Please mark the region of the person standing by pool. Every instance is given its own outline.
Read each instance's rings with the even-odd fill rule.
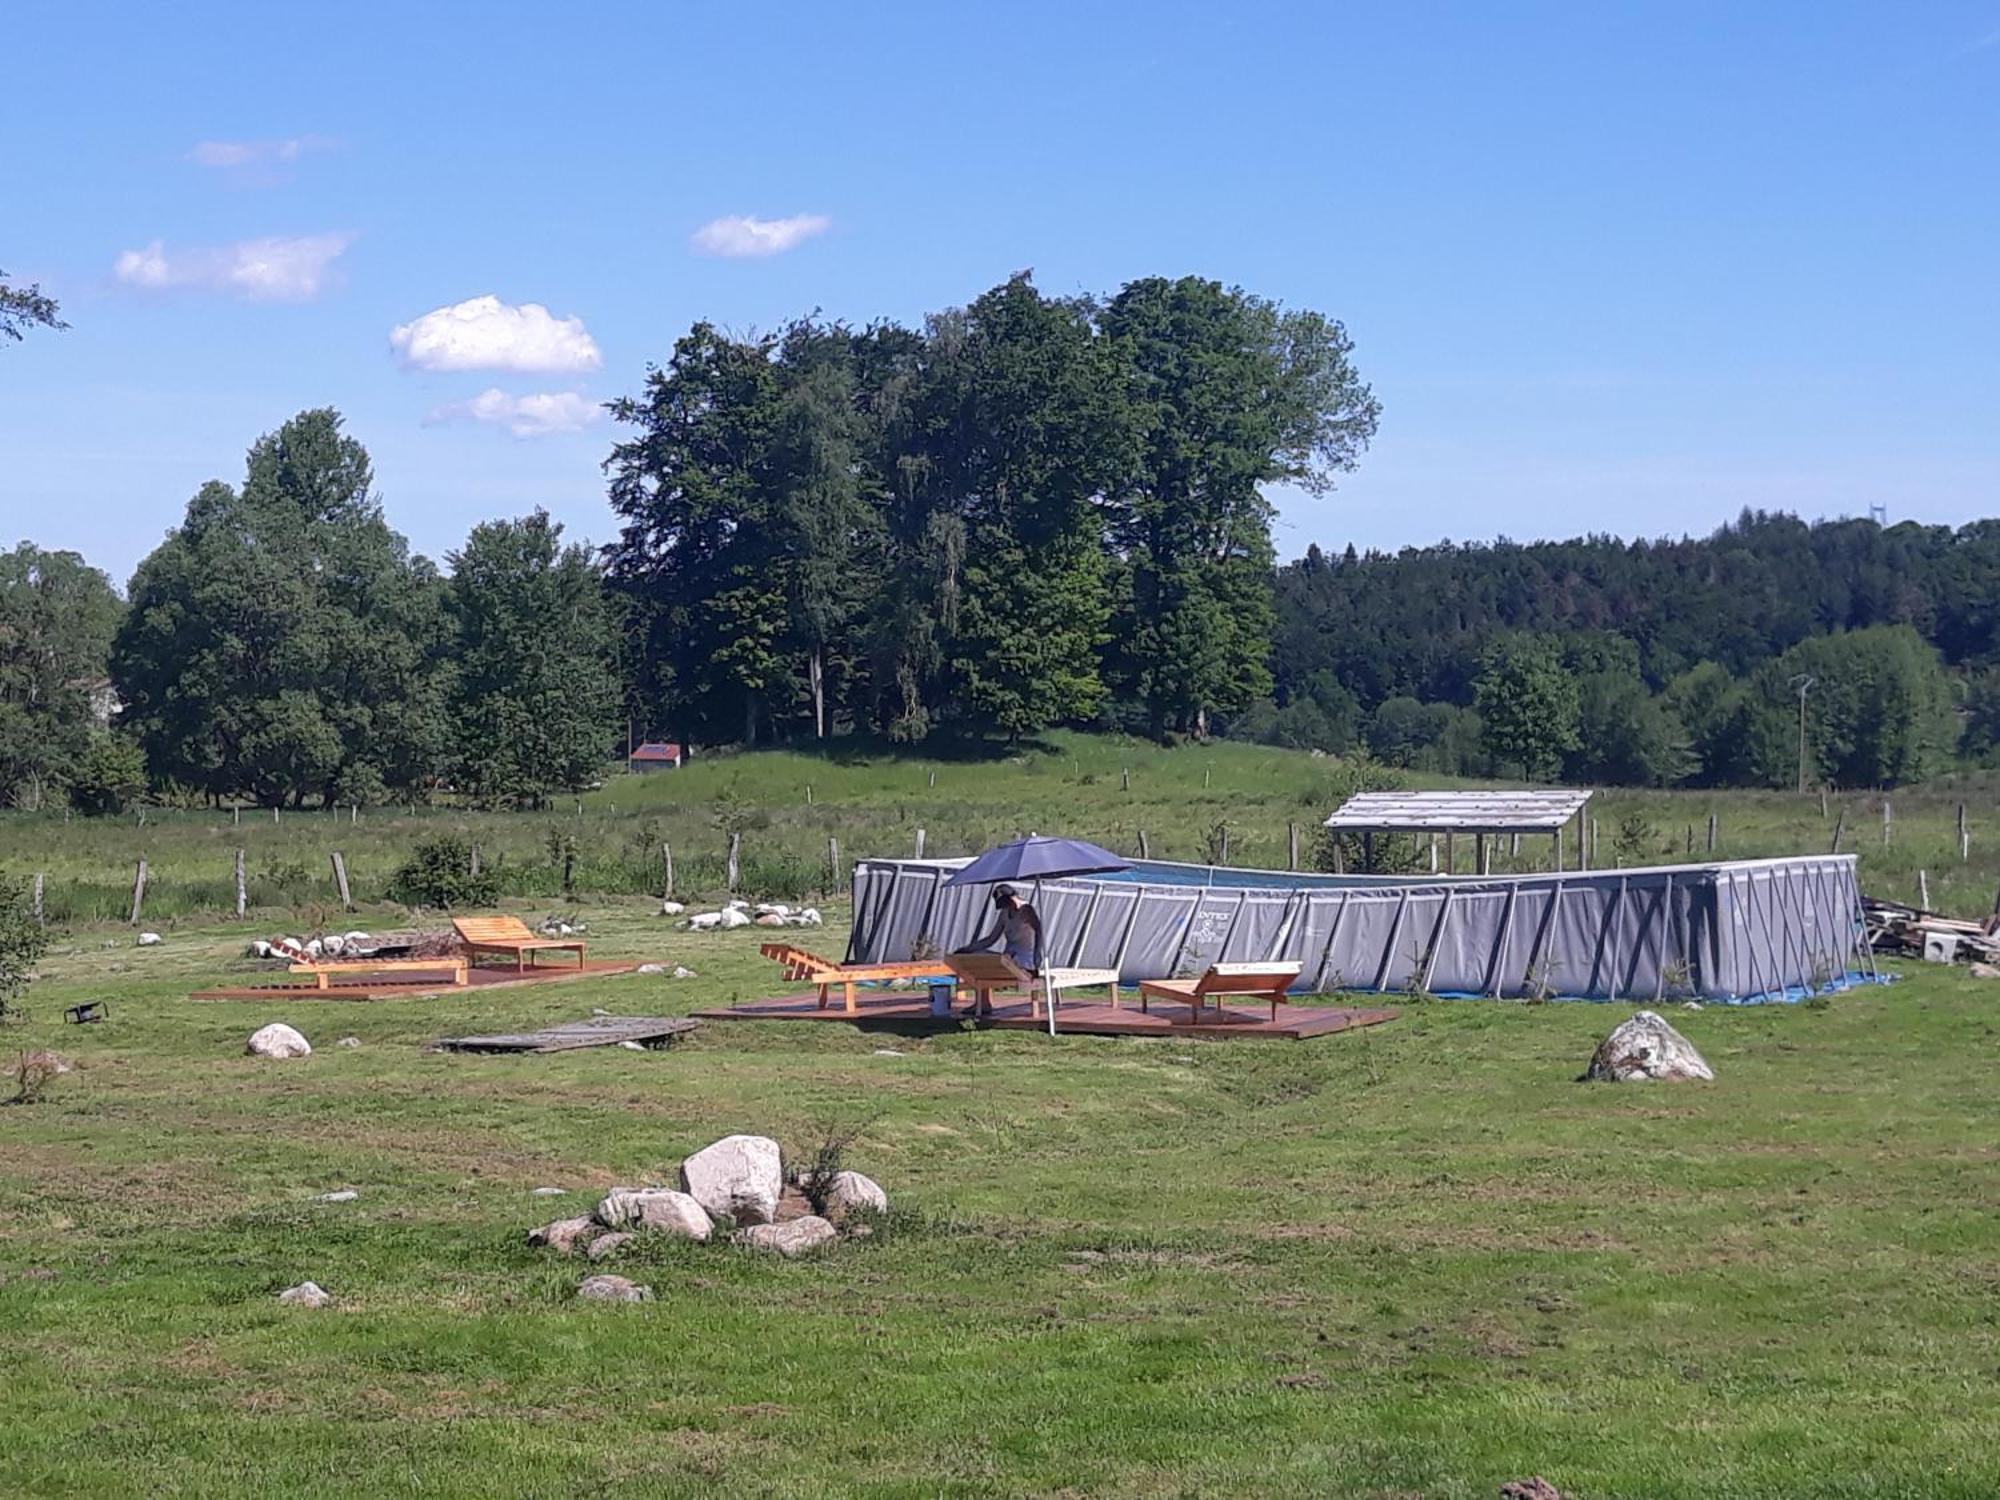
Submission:
[[[1042,924],[1035,910],[1012,886],[1003,884],[993,889],[992,900],[997,913],[993,929],[957,951],[963,954],[988,950],[998,940],[1005,956],[1032,976],[1039,976],[1043,936]],[[992,1011],[989,1007],[973,1012],[977,1016],[989,1015]]]

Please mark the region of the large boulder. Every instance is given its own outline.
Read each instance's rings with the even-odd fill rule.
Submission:
[[[246,1045],[246,1052],[251,1055],[277,1059],[292,1059],[310,1056],[312,1049],[306,1038],[294,1028],[284,1023],[272,1023],[260,1029],[250,1037]]]
[[[596,1220],[611,1229],[640,1228],[671,1236],[707,1241],[713,1232],[710,1215],[701,1203],[690,1194],[669,1189],[621,1189],[613,1189],[600,1202],[595,1213]]]
[[[774,1252],[789,1258],[806,1254],[834,1240],[837,1235],[836,1227],[825,1218],[809,1215],[781,1223],[756,1224],[736,1231],[731,1242],[751,1249]]]
[[[680,1168],[681,1186],[715,1221],[740,1225],[768,1224],[774,1220],[784,1185],[780,1147],[776,1141],[761,1136],[733,1135],[711,1144],[685,1159]]]
[[[651,1287],[637,1284],[622,1276],[600,1274],[587,1277],[579,1284],[576,1295],[581,1299],[621,1302],[641,1302],[654,1300]]]
[[[579,1216],[555,1221],[530,1231],[527,1237],[530,1246],[551,1248],[563,1254],[576,1254],[605,1232],[603,1226],[590,1216]]]
[[[828,1216],[838,1220],[856,1212],[886,1214],[889,1205],[886,1193],[874,1180],[857,1172],[844,1170],[836,1174],[828,1185],[825,1196]]]
[[[1615,1028],[1598,1047],[1583,1077],[1589,1081],[1648,1081],[1713,1080],[1715,1074],[1691,1043],[1657,1013],[1641,1010]]]

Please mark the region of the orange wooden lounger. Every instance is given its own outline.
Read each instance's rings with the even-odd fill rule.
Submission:
[[[515,916],[500,916],[457,918],[452,921],[465,949],[467,958],[475,962],[481,952],[496,952],[513,957],[517,973],[531,965],[533,953],[540,950],[574,951],[580,971],[585,965],[585,943],[581,940],[540,938]]]
[[[398,974],[414,972],[449,973],[455,986],[466,986],[469,981],[469,960],[465,956],[453,955],[434,958],[389,958],[338,960],[301,960],[291,963],[288,972],[295,974],[312,974],[317,976],[316,989],[329,989],[328,976],[337,973],[365,973]]]
[[[819,1008],[827,1008],[832,988],[840,986],[845,1011],[851,1014],[858,1010],[856,988],[861,983],[933,978],[949,972],[943,961],[905,961],[870,964],[848,964],[830,960],[791,944],[772,942],[760,944],[760,952],[783,966],[787,981],[812,983],[817,989]]]
[[[1191,1006],[1190,1024],[1199,1024],[1204,999],[1235,994],[1269,1001],[1272,1022],[1276,1023],[1278,1003],[1288,999],[1289,986],[1302,973],[1302,962],[1214,963],[1199,979],[1172,979],[1143,981],[1140,986],[1141,1008],[1145,1012],[1149,997],[1184,1001]]]

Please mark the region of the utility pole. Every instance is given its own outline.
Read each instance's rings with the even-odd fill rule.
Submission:
[[[1799,702],[1798,771],[1798,791],[1802,796],[1808,789],[1807,697],[1811,689],[1816,683],[1816,678],[1807,674],[1798,674],[1791,679],[1791,684],[1798,694]]]

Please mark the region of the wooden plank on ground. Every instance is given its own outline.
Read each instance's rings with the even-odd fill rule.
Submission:
[[[675,1038],[696,1030],[700,1023],[692,1018],[602,1016],[588,1018],[530,1032],[439,1039],[434,1045],[439,1050],[471,1052],[522,1052],[545,1053],[634,1042],[647,1047],[664,1048]]]

